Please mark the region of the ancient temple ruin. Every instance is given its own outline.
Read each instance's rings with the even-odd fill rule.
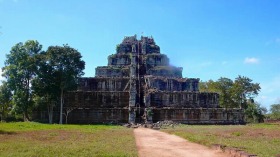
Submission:
[[[135,36],[124,37],[123,41],[116,47],[116,52],[108,57],[108,66],[100,66],[95,69],[95,77],[80,78],[78,90],[66,93],[65,98],[64,110],[67,116],[68,123],[85,123],[89,124],[94,123],[121,122],[125,123],[152,122],[167,120],[172,120],[178,122],[192,124],[221,124],[244,123],[244,117],[242,109],[228,109],[220,108],[218,102],[219,97],[218,93],[200,92],[198,86],[199,82],[199,78],[182,78],[182,72],[183,68],[169,65],[169,58],[164,54],[160,54],[160,47],[157,45],[152,37],[142,37],[139,39]]]

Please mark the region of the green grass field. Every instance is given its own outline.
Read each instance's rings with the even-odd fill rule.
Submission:
[[[133,130],[121,126],[101,125],[53,125],[28,122],[19,122],[15,123],[0,123],[0,156],[83,156],[137,156],[137,150],[134,139]],[[179,125],[174,128],[160,129],[162,131],[177,135],[187,139],[187,140],[209,146],[213,144],[221,144],[230,147],[238,147],[250,153],[263,157],[273,157],[277,154],[280,154],[280,124],[253,124],[251,125]]]
[[[137,156],[137,151],[133,134],[133,130],[120,126],[98,125],[53,125],[28,122],[18,122],[16,123],[0,123],[0,156],[29,156],[27,157],[34,156],[103,156]]]
[[[280,154],[280,124],[250,124],[248,125],[180,125],[174,128],[169,128],[160,130],[162,131],[180,136],[190,141],[209,146],[213,144],[220,144],[225,145],[229,147],[237,147],[249,153],[255,154],[262,157],[274,157],[278,154]]]

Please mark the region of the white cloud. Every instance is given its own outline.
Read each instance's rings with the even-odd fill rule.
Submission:
[[[251,58],[247,57],[246,59],[245,57],[244,63],[247,64],[258,64],[259,63],[259,59],[253,57]]]

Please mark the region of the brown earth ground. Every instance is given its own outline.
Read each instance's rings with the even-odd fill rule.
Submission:
[[[139,157],[187,157],[185,156],[192,157],[226,157],[226,155],[221,152],[216,151],[204,146],[194,143],[188,141],[184,139],[177,136],[154,130],[145,128],[136,128],[138,129],[134,129],[134,133],[138,150],[138,153]]]

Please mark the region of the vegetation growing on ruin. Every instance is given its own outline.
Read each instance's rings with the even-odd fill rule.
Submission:
[[[116,52],[119,52],[120,46],[120,44],[117,44],[116,47]]]
[[[154,44],[148,44],[147,46],[147,50],[150,52],[155,53],[159,53],[160,51],[160,50],[159,46],[158,46]]]
[[[147,57],[152,57],[161,56],[165,56],[166,58],[166,55],[165,54],[155,53],[149,53],[151,54],[146,54]]]
[[[180,125],[174,128],[165,129],[162,131],[177,135],[186,139],[190,141],[209,146],[213,144],[219,144],[224,145],[228,147],[236,147],[245,151],[249,153],[255,154],[259,156],[266,157],[276,156],[279,152],[280,148],[280,123],[269,124],[267,123],[259,123],[261,124],[238,125],[226,125],[228,126],[222,125]]]
[[[112,54],[107,57],[109,58],[113,58],[111,59],[116,58],[117,58],[121,56],[125,58],[128,58],[132,55],[130,54]]]
[[[132,129],[128,129],[120,126],[102,125],[58,125],[42,124],[30,122],[20,122],[16,123],[0,123],[0,156],[49,156],[138,156]]]

